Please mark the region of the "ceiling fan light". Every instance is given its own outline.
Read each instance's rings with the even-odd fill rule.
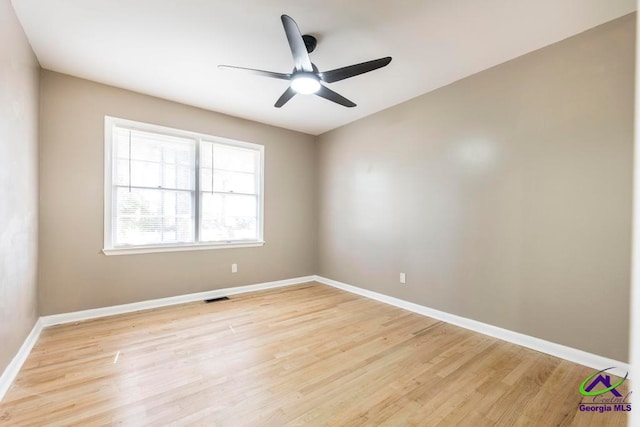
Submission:
[[[319,90],[321,86],[319,80],[316,76],[308,74],[293,77],[291,84],[291,88],[296,92],[300,94],[311,94],[315,93]]]

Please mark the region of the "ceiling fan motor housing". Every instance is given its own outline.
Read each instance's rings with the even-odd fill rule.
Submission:
[[[302,36],[307,52],[310,53],[314,51],[316,46],[317,46],[317,40],[314,36],[310,35],[304,35]]]

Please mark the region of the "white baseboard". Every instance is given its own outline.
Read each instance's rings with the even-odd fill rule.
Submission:
[[[368,290],[319,276],[315,276],[315,281],[340,289],[404,309],[448,323],[528,348],[598,370],[614,367],[610,372],[615,375],[623,377],[631,370],[629,364],[562,345],[470,319],[448,313]]]
[[[1,375],[0,376],[0,402],[2,401],[6,393],[12,385],[20,370],[38,339],[43,328],[43,325],[40,319],[38,319],[17,353]]]
[[[314,280],[316,276],[308,276],[296,278],[276,281],[221,289],[151,300],[93,309],[67,313],[44,316],[40,318],[44,327],[87,320],[114,315],[129,313],[137,311],[186,303],[225,296],[275,288],[309,282]]]

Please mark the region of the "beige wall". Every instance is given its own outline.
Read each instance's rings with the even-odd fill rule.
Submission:
[[[37,290],[36,286],[38,195],[37,177],[38,99],[38,80],[39,66],[14,12],[9,0],[0,0],[0,376],[15,355],[35,323],[37,316]]]
[[[575,348],[626,361],[628,349],[632,161],[635,15],[630,15],[320,136],[319,142],[319,275]],[[407,285],[399,285],[399,272],[407,272]]]
[[[305,276],[315,273],[315,223],[315,142],[312,136],[252,122],[44,70],[41,74],[40,182],[41,190],[40,240],[40,313],[44,315],[80,310],[229,287]],[[104,115],[118,117],[262,144],[265,148],[265,226],[263,247],[115,256],[103,256],[103,185]],[[231,263],[238,263],[239,273],[231,274]]]

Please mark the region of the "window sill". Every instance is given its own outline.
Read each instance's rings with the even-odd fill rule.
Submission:
[[[178,245],[156,246],[139,246],[112,248],[106,248],[101,251],[107,256],[118,255],[126,255],[152,253],[188,251],[201,250],[224,249],[255,247],[260,247],[264,245],[265,241],[252,241],[248,242],[235,242],[212,244],[198,244]]]

